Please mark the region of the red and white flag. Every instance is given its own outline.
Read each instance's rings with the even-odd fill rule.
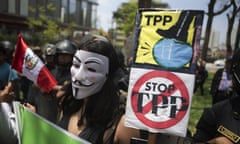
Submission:
[[[18,37],[18,41],[14,57],[12,63],[12,68],[21,73],[40,87],[43,91],[48,92],[50,92],[57,83],[56,79],[52,75],[44,64],[39,57],[35,54],[34,53],[24,41],[21,35],[19,33]]]

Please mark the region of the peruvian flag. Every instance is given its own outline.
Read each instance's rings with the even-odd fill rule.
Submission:
[[[12,68],[21,73],[36,84],[45,92],[50,92],[57,83],[56,79],[55,79],[44,64],[39,57],[35,54],[34,53],[24,41],[21,35],[19,33],[18,37],[18,41],[14,57],[12,63]]]

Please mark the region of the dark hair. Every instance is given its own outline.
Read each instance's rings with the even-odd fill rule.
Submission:
[[[93,35],[89,34],[82,38],[81,42],[80,43],[78,48],[82,50],[84,50],[100,54],[105,56],[109,58],[109,67],[110,65],[109,74],[112,75],[120,66],[120,65],[116,51],[110,41],[106,38],[102,36],[97,35]]]
[[[77,100],[72,97],[71,96],[71,100],[67,99],[63,102],[63,106],[67,104],[68,110],[72,113],[77,112],[80,108],[84,108],[81,114],[79,122],[79,125],[83,124],[85,118],[88,126],[104,126],[106,127],[112,124],[112,121],[116,116],[119,112],[118,109],[120,101],[120,98],[118,94],[117,88],[113,81],[114,76],[113,78],[114,73],[119,67],[119,65],[117,55],[111,43],[105,38],[101,36],[93,35],[88,35],[84,37],[83,38],[79,46],[79,50],[84,50],[100,54],[105,56],[109,58],[109,75],[102,89],[97,93],[89,97],[88,98],[86,106],[87,107],[83,107],[83,101],[85,100]],[[73,102],[74,100],[76,104],[72,104]],[[68,105],[71,104],[72,106]]]

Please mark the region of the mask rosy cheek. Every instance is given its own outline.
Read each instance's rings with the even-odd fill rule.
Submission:
[[[96,81],[96,77],[89,77],[89,81]]]

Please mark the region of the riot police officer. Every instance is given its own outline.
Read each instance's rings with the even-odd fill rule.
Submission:
[[[52,64],[56,62],[56,70],[55,68],[51,70],[51,72],[58,82],[58,85],[63,85],[68,84],[71,80],[70,68],[72,63],[73,56],[77,48],[74,43],[68,40],[63,40],[58,42],[55,46],[50,44],[47,45],[44,50],[45,55],[45,59],[48,64],[52,63]],[[26,106],[31,108],[32,109],[42,116],[51,121],[55,123],[57,122],[58,101],[57,96],[56,98],[54,92],[49,93],[45,93],[41,92],[39,88],[33,85],[28,95],[29,96],[28,103],[26,103]],[[52,58],[49,62],[48,56],[55,57],[53,60]],[[35,95],[31,97],[30,98],[31,95]]]
[[[4,47],[6,62],[8,62],[10,65],[11,63],[11,62],[13,55],[14,50],[14,46],[10,41],[4,40],[6,41],[1,41],[0,44],[3,49]]]
[[[232,63],[231,68],[233,87],[233,93],[231,97],[231,98],[224,100],[213,105],[212,108],[205,109],[196,127],[196,132],[194,136],[194,141],[200,143],[220,144],[224,143],[233,144],[240,144],[240,104],[239,106],[240,100],[240,49],[237,49],[234,54],[232,58]]]
[[[44,52],[45,64],[48,69],[53,75],[55,74],[54,71],[56,67],[56,57],[55,59],[56,51],[56,46],[54,44],[48,43],[46,44],[45,44],[43,48]]]
[[[55,123],[57,118],[57,100],[53,93],[46,93],[42,92],[40,88],[35,84],[32,84],[28,92],[27,100],[26,101],[25,106],[29,107],[30,108],[40,115],[47,119],[48,120]],[[56,48],[54,44],[52,44],[46,43],[42,48],[44,56],[44,61],[46,66],[53,76],[55,76],[57,72],[56,69],[56,59],[55,61]]]
[[[65,83],[69,83],[67,82],[71,81],[70,69],[72,62],[73,56],[77,48],[76,44],[69,40],[63,40],[56,43],[56,49],[57,67],[57,73],[55,77],[58,82],[59,85],[63,85]]]

